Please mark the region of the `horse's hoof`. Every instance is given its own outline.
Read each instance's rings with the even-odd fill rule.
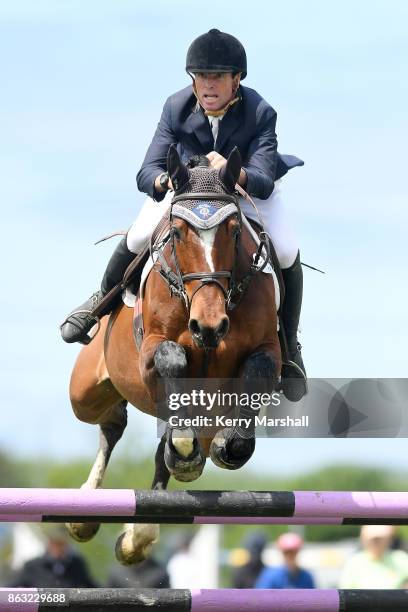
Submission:
[[[240,468],[249,461],[255,449],[255,437],[245,438],[236,435],[233,428],[224,428],[218,432],[211,442],[209,453],[214,464],[224,469],[235,470]]]
[[[282,365],[281,378],[281,382],[279,388],[283,393],[287,400],[293,402],[298,402],[306,395],[308,390],[306,377],[302,369],[294,362],[291,361]]]
[[[71,537],[75,540],[79,542],[86,542],[90,540],[95,536],[98,531],[100,527],[100,523],[65,523],[66,526]]]
[[[149,556],[152,546],[159,540],[159,525],[153,524],[146,524],[144,525],[133,525],[119,536],[115,548],[115,554],[118,561],[123,565],[130,565],[142,562]]]
[[[190,428],[183,430],[174,430],[168,428],[166,434],[166,443],[164,451],[164,458],[167,469],[176,480],[183,482],[189,482],[197,479],[202,473],[206,462],[206,458],[202,451],[197,437],[194,430]],[[176,434],[179,433],[179,438]]]
[[[180,482],[192,482],[200,477],[204,469],[206,461],[205,456],[194,461],[189,462],[189,461],[184,462],[182,461],[177,462],[176,466],[173,470],[168,467],[167,462],[166,464],[171,474],[175,479]]]

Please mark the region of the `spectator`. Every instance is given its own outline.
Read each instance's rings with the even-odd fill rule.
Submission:
[[[68,541],[68,535],[65,526],[59,525],[46,529],[47,543],[46,552],[42,555],[26,562],[13,581],[12,587],[23,587],[27,588],[36,587],[43,588],[62,587],[98,587],[97,583],[91,577],[83,557],[72,549]]]
[[[340,581],[340,588],[359,589],[395,589],[405,587],[408,580],[408,554],[401,550],[390,550],[395,534],[395,527],[385,525],[366,525],[361,528],[360,538],[362,550],[352,556],[345,566]]]
[[[297,533],[285,533],[280,536],[277,541],[277,546],[283,556],[284,564],[280,567],[267,567],[263,570],[256,583],[254,588],[292,589],[297,589],[315,588],[314,579],[310,572],[300,567],[297,562],[298,555],[304,544],[303,540]]]
[[[153,557],[150,557],[145,560],[135,565],[127,567],[116,565],[112,567],[106,586],[112,588],[116,587],[121,588],[131,587],[146,588],[170,588],[169,576],[165,568]]]
[[[266,536],[262,533],[259,532],[248,535],[250,536],[243,542],[243,547],[247,553],[247,557],[244,563],[234,571],[232,578],[232,586],[235,588],[253,588],[257,579],[262,571],[264,570],[265,566],[262,560],[262,554],[267,542]]]

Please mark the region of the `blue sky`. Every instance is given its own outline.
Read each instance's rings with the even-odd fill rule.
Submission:
[[[114,242],[95,247],[92,242],[111,231],[129,227],[145,197],[136,190],[135,179],[167,95],[190,83],[183,69],[186,49],[193,38],[214,26],[234,34],[245,44],[248,56],[248,77],[243,83],[258,90],[278,111],[279,150],[301,156],[307,164],[286,177],[284,187],[288,209],[299,237],[303,261],[324,269],[325,276],[306,270],[301,340],[310,377],[404,377],[407,373],[406,279],[407,176],[406,167],[408,84],[406,76],[408,4],[403,1],[338,1],[222,3],[214,10],[182,0],[170,2],[16,1],[0,7],[0,60],[1,68],[0,125],[2,298],[0,302],[2,399],[0,446],[24,455],[45,453],[58,458],[94,452],[97,430],[74,419],[66,396],[70,371],[78,349],[61,342],[57,328],[64,315],[97,288]],[[251,466],[270,469],[272,451],[277,471],[311,467],[345,459],[408,467],[404,440],[273,441],[261,440]],[[134,440],[143,437],[142,449],[154,447],[154,423],[134,410],[123,449],[134,448]]]

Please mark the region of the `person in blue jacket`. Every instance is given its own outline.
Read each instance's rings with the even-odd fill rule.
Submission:
[[[292,533],[285,533],[280,536],[277,541],[277,546],[284,558],[284,564],[279,567],[266,567],[260,574],[255,584],[255,588],[260,589],[309,589],[316,588],[312,574],[298,565],[297,557],[303,545],[303,540],[298,534]]]
[[[166,102],[157,128],[137,176],[138,189],[149,195],[136,220],[111,257],[99,291],[66,318],[61,327],[62,338],[67,342],[89,342],[88,332],[96,322],[93,311],[107,293],[122,280],[124,272],[136,254],[142,250],[170,203],[173,194],[171,182],[167,173],[167,155],[170,145],[175,144],[184,163],[196,155],[206,155],[215,169],[221,168],[234,147],[238,147],[243,163],[238,182],[254,200],[261,213],[267,232],[271,235],[284,276],[285,294],[282,317],[287,337],[289,355],[303,377],[305,372],[297,336],[302,299],[303,279],[298,246],[287,220],[280,187],[280,179],[292,167],[304,164],[294,156],[279,154],[277,150],[276,123],[277,113],[256,91],[240,84],[247,74],[247,62],[245,48],[234,36],[214,29],[193,40],[187,52],[186,71],[192,78],[192,84],[169,97]],[[241,208],[248,217],[258,219],[255,210],[245,199],[240,198]]]

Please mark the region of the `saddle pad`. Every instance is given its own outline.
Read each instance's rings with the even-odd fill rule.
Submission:
[[[280,309],[280,290],[278,280],[275,272],[271,265],[267,264],[262,272],[262,273],[271,275],[273,279],[275,290],[275,299],[277,312]],[[140,294],[143,299],[144,294],[145,284],[149,274],[153,267],[155,261],[150,257],[149,257],[143,269],[141,277],[140,288]],[[134,308],[136,297],[129,286],[122,292],[122,299],[125,305]],[[244,224],[247,228],[254,240],[257,246],[259,245],[259,239],[256,233],[244,215],[241,216]],[[164,235],[160,237],[163,239],[168,236]],[[261,257],[259,263],[263,263]]]
[[[152,270],[155,261],[155,257],[153,254],[154,260],[150,255],[142,271],[139,292],[143,300],[144,294],[145,284],[151,270]],[[125,305],[133,308],[135,304],[136,297],[129,285],[122,293],[122,300]]]

